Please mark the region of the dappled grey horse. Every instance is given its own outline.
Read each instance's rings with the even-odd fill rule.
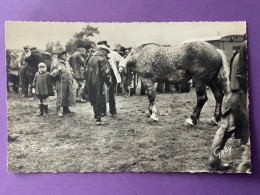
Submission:
[[[197,104],[191,116],[186,121],[188,124],[193,125],[197,124],[201,110],[207,100],[206,85],[210,86],[216,100],[216,105],[214,115],[214,122],[217,123],[221,118],[222,113],[221,110],[224,94],[230,91],[229,72],[229,68],[223,51],[218,49],[210,44],[205,42],[192,42],[188,43],[184,43],[179,46],[165,46],[152,43],[147,44],[143,44],[133,49],[128,55],[125,60],[121,62],[121,66],[133,68],[131,69],[137,72],[141,79],[148,93],[149,104],[148,109],[151,119],[158,122],[159,112],[156,105],[155,98],[156,95],[154,87],[154,82],[165,82],[173,84],[188,82],[191,78],[194,82],[197,96]]]

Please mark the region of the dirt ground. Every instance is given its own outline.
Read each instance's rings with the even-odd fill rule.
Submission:
[[[208,161],[211,143],[216,131],[219,127],[209,125],[208,122],[213,115],[215,103],[212,93],[208,90],[208,101],[205,105],[202,111],[199,124],[194,127],[190,127],[184,126],[185,119],[190,116],[195,106],[196,100],[194,89],[189,93],[157,94],[157,104],[161,114],[158,122],[152,122],[144,115],[148,104],[148,100],[146,96],[132,96],[128,98],[121,96],[116,96],[117,107],[118,111],[118,118],[113,119],[109,116],[103,118],[109,124],[102,126],[96,126],[94,122],[92,109],[89,103],[78,103],[72,109],[75,113],[61,117],[56,116],[55,99],[49,100],[49,118],[35,116],[38,112],[38,99],[30,100],[27,98],[20,98],[20,94],[9,93],[7,98],[8,100],[8,134],[12,136],[17,136],[17,139],[8,143],[8,171],[13,172],[117,172],[121,171],[128,172],[210,172],[215,170],[209,169]],[[238,140],[230,139],[227,144],[228,147],[232,147],[231,154],[228,154],[223,157],[224,162],[231,162],[233,168],[239,163],[242,149],[239,146]],[[234,168],[229,171],[235,172]]]

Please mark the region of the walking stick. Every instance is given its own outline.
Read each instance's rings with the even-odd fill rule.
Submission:
[[[62,102],[62,98],[63,94],[62,87],[62,70],[60,70],[61,84],[61,93],[60,106],[61,108]]]

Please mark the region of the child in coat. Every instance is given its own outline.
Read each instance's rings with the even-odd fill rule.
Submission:
[[[37,113],[37,116],[42,116],[47,117],[48,115],[48,106],[46,103],[48,96],[54,96],[54,92],[52,84],[50,77],[50,73],[48,72],[47,71],[47,67],[45,63],[41,62],[38,66],[38,71],[35,75],[33,83],[33,87],[35,88],[35,94],[38,99],[39,97],[40,102],[39,107],[40,111],[38,115]]]

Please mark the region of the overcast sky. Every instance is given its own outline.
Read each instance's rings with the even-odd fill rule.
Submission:
[[[94,27],[98,27],[100,34],[90,37],[90,39],[96,42],[102,40],[107,40],[110,46],[113,48],[115,44],[120,44],[126,47],[134,46],[137,44],[144,42],[155,42],[161,44],[167,44],[171,45],[178,44],[185,40],[203,37],[209,37],[221,35],[241,34],[242,36],[246,31],[246,22],[208,22],[194,23],[196,22],[182,23],[178,22],[174,23],[73,23],[51,22],[6,22],[6,49],[20,49],[25,45],[36,46],[38,49],[45,50],[47,42],[54,41],[60,41],[63,46],[72,38],[75,33],[80,31],[89,24]]]

